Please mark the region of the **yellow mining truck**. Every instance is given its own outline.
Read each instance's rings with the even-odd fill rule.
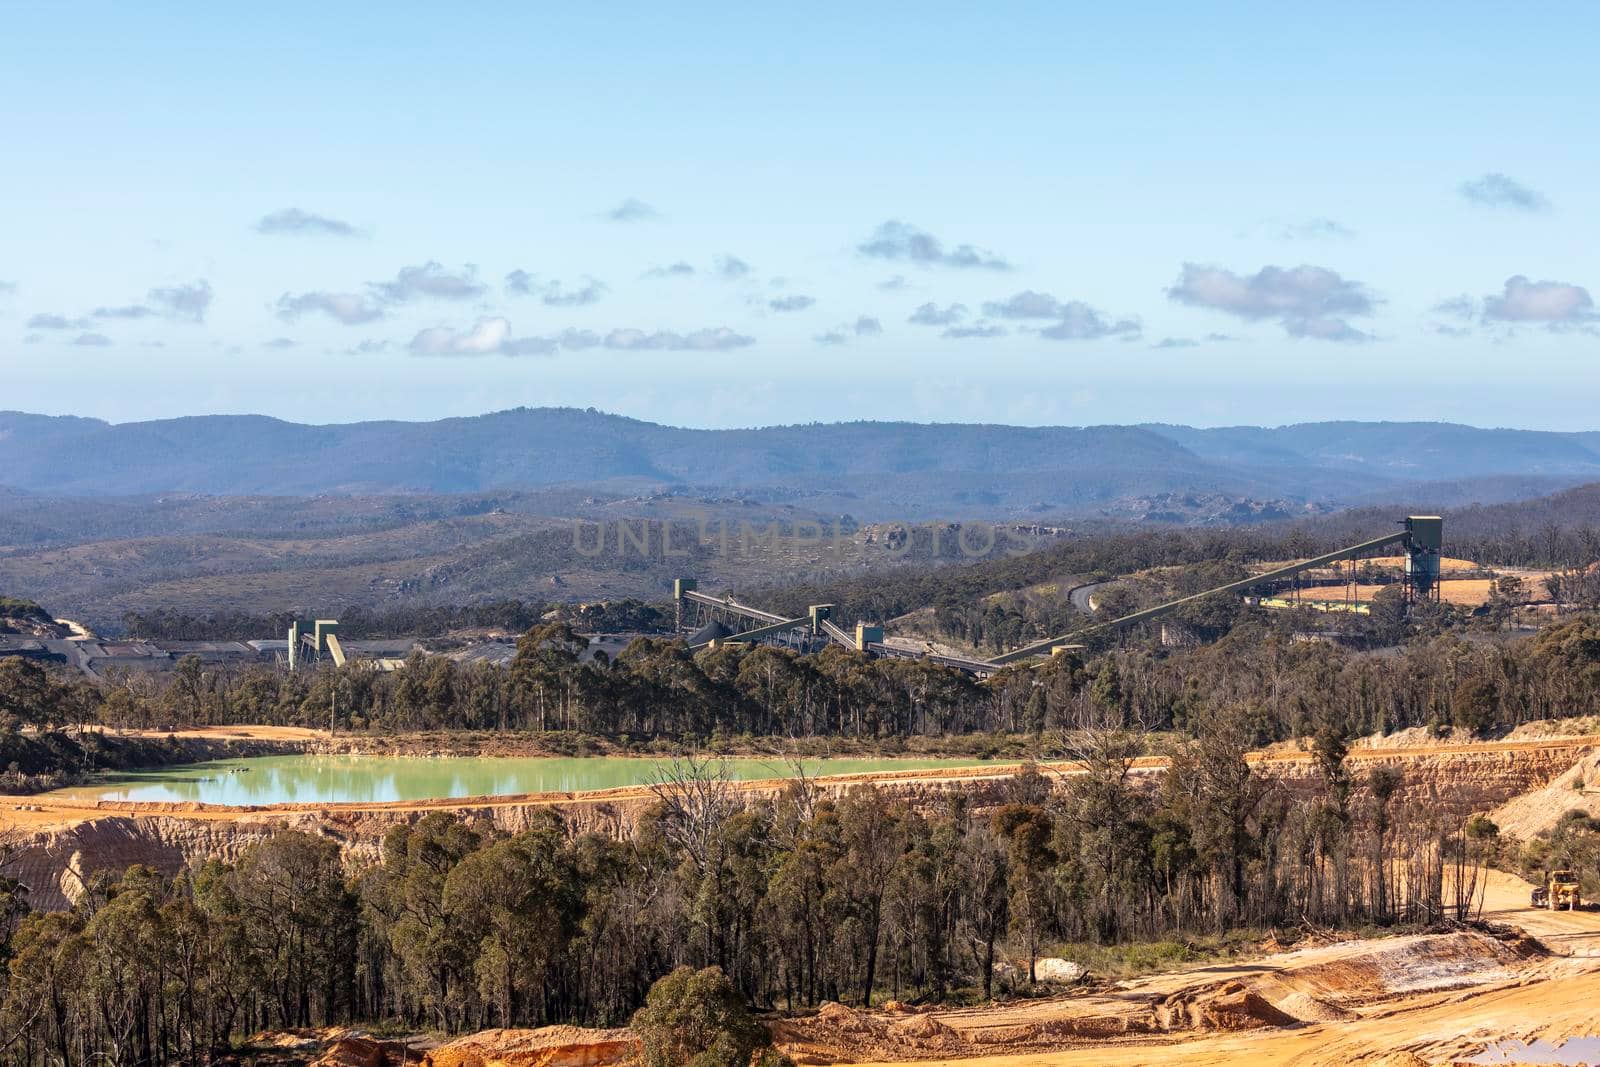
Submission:
[[[1556,910],[1564,906],[1571,910],[1576,910],[1581,906],[1579,884],[1577,876],[1572,870],[1559,869],[1550,872],[1546,884],[1535,887],[1531,895],[1531,904],[1535,907]]]

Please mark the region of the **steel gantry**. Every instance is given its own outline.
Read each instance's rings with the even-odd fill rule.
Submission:
[[[886,644],[881,627],[857,622],[854,635],[832,620],[833,605],[812,605],[805,616],[790,618],[737,602],[731,595],[716,597],[698,592],[693,578],[674,582],[678,631],[685,635],[691,648],[703,648],[719,641],[773,641],[803,651],[816,651],[830,641],[876,658],[922,659],[984,678],[1012,666],[1062,651],[1082,648],[1083,640],[1155,619],[1213,596],[1238,592],[1290,578],[1310,570],[1359,557],[1380,548],[1400,543],[1405,551],[1405,589],[1407,603],[1438,598],[1443,520],[1437,516],[1410,516],[1402,521],[1403,529],[1284,566],[1027,645],[987,660],[943,654],[931,649],[917,650]]]

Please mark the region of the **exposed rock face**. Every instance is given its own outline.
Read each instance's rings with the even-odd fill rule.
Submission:
[[[1396,803],[1431,805],[1455,812],[1487,811],[1518,795],[1542,787],[1564,773],[1596,746],[1576,746],[1571,742],[1554,741],[1549,744],[1443,744],[1431,749],[1366,751],[1352,748],[1346,765],[1361,790],[1367,776],[1376,767],[1390,767],[1401,773],[1403,783]],[[1315,784],[1318,773],[1313,762],[1266,760],[1256,764],[1258,771],[1292,786]]]
[[[276,830],[275,824],[243,820],[205,821],[161,815],[137,818],[111,817],[90,821],[63,830],[39,832],[24,839],[6,867],[6,873],[28,887],[30,907],[36,910],[62,910],[78,897],[93,874],[100,871],[121,871],[134,864],[144,864],[172,875],[198,859],[213,857],[233,859],[249,845],[267,837]]]

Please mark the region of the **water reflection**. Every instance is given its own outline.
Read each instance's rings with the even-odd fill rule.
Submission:
[[[632,758],[395,757],[354,755],[296,755],[218,761],[119,773],[94,784],[56,791],[52,796],[92,800],[156,802],[196,801],[224,805],[303,803],[375,802],[560,791],[571,792],[639,785],[651,781],[661,765],[659,760]],[[810,774],[845,774],[872,771],[978,765],[978,760],[894,759],[826,759],[805,762]],[[788,777],[792,772],[785,762],[757,759],[726,760],[732,777],[748,780]]]
[[[1462,1062],[1481,1064],[1587,1065],[1600,1063],[1600,1036],[1576,1036],[1554,1044],[1543,1039],[1537,1039],[1532,1042],[1508,1039],[1491,1044],[1481,1055]]]

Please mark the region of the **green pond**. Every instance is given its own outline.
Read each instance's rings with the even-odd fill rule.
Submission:
[[[193,801],[224,805],[257,805],[283,803],[373,802],[563,791],[582,791],[648,784],[656,779],[664,762],[658,759],[602,757],[564,758],[474,757],[399,757],[364,755],[291,755],[215,761],[110,774],[94,784],[54,791],[49,796],[85,800],[160,802]],[[984,762],[972,759],[830,759],[806,760],[807,772],[816,775],[971,766]],[[731,778],[751,780],[791,777],[793,772],[785,761],[746,758],[725,760]]]

